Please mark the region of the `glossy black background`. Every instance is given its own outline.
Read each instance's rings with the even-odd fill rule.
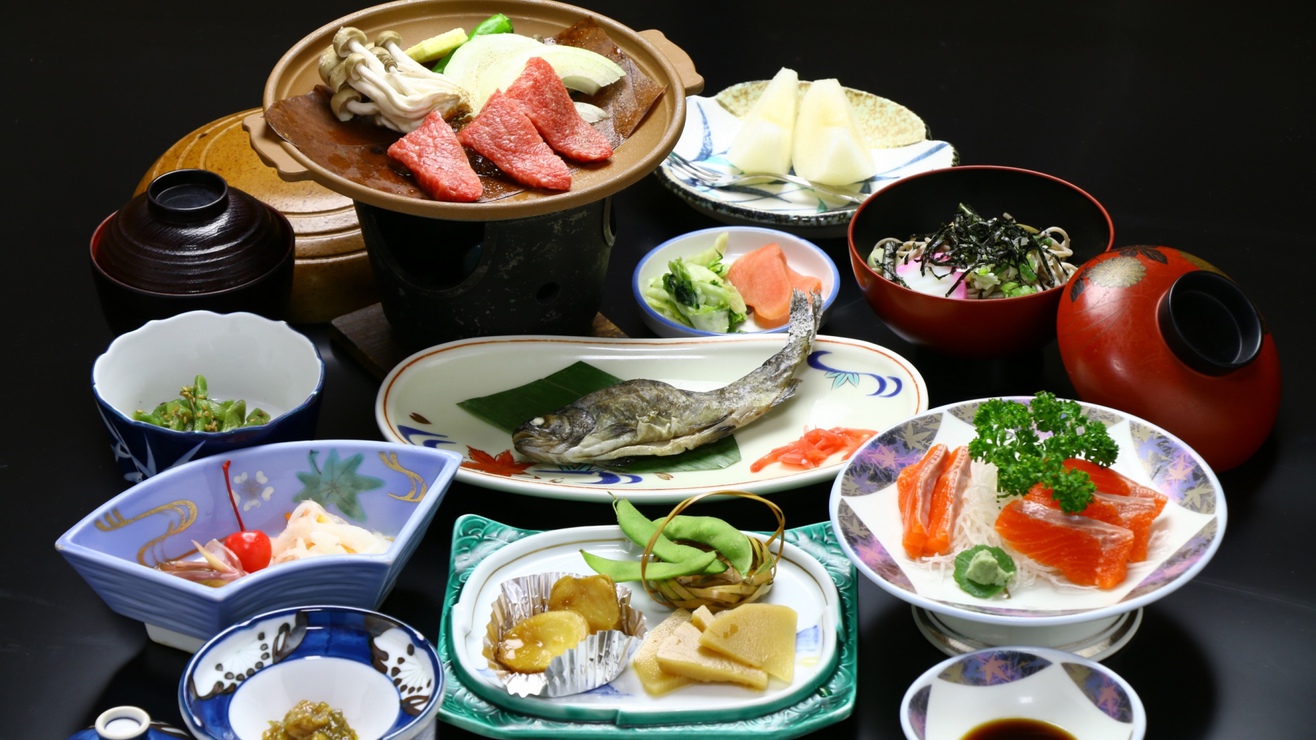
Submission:
[[[1316,505],[1316,447],[1312,434],[1311,227],[1313,16],[1310,4],[1269,0],[1248,3],[856,2],[831,3],[583,0],[582,4],[638,30],[658,28],[692,56],[710,92],[791,66],[806,80],[830,76],[912,107],[969,162],[1039,169],[1075,183],[1104,203],[1116,225],[1116,244],[1164,244],[1197,254],[1229,273],[1252,296],[1277,339],[1285,373],[1284,404],[1273,435],[1251,461],[1221,475],[1229,506],[1229,525],[1219,554],[1195,581],[1149,608],[1134,642],[1107,661],[1142,694],[1155,738],[1309,737],[1316,715],[1316,583],[1310,568]],[[308,32],[362,6],[348,1],[191,3],[148,1],[98,4],[24,3],[10,22],[4,53],[3,343],[0,360],[5,416],[0,433],[0,487],[5,525],[0,540],[0,713],[3,738],[66,738],[111,705],[138,704],[163,721],[179,724],[174,692],[187,655],[149,642],[140,624],[111,613],[53,549],[54,539],[91,509],[123,489],[88,389],[91,364],[113,337],[99,313],[86,260],[94,226],[130,198],[139,179],[165,149],[200,125],[259,104],[266,76],[281,54]],[[882,343],[914,360],[929,382],[932,405],[997,393],[1072,392],[1055,348],[1007,362],[955,362],[912,350],[876,321],[849,278],[843,239],[820,241],[841,267],[845,286],[826,332]],[[943,657],[917,633],[906,605],[865,582],[861,587],[859,697],[852,718],[823,732],[829,737],[897,738],[899,700],[910,680]],[[608,522],[608,508],[515,496],[458,485],[448,495],[433,526],[383,610],[436,636],[453,518],[467,510],[533,529]],[[648,178],[615,197],[619,228],[603,313],[634,337],[647,335],[626,286],[637,257],[668,237],[712,224]],[[300,327],[319,342],[330,367],[318,436],[379,438],[372,414],[377,381],[330,340],[324,325]],[[826,519],[828,486],[776,495],[792,526]],[[726,510],[751,521],[757,511],[728,503]],[[441,724],[445,738],[466,735]]]

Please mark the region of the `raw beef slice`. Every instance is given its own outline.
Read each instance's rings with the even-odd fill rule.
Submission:
[[[459,141],[489,159],[510,177],[525,186],[550,190],[565,191],[571,187],[571,172],[567,165],[545,142],[519,104],[500,90],[491,95],[476,118],[460,130],[457,135]]]
[[[506,91],[507,95],[519,102],[539,133],[552,149],[562,155],[581,162],[607,161],[614,152],[608,140],[580,116],[566,88],[550,63],[541,57],[530,57],[524,70]]]
[[[421,125],[389,146],[388,154],[408,167],[415,176],[418,183],[431,197],[441,201],[474,202],[482,196],[483,187],[456,135],[448,124],[436,110],[425,117]]]

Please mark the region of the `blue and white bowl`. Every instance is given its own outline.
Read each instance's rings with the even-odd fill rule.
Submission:
[[[258,446],[189,462],[142,481],[94,510],[55,541],[55,547],[113,611],[144,623],[151,640],[192,652],[229,625],[270,610],[308,604],[332,604],[371,609],[382,603],[425,533],[462,460],[456,453],[417,446],[362,440],[312,440]],[[386,551],[376,554],[325,554],[275,564],[214,588],[159,570],[160,562],[196,556],[195,545],[223,539],[239,529],[229,498],[223,467],[225,462],[246,530],[262,530],[273,539],[285,528],[286,518],[301,500],[313,500],[344,520],[392,539]]]
[[[971,652],[947,659],[928,670],[909,687],[900,707],[900,718],[907,740],[959,740],[980,726],[1002,720],[1019,719],[1045,722],[1086,740],[1141,740],[1145,735],[1147,721],[1143,704],[1131,685],[1113,671],[1099,663],[1065,651],[1035,647],[998,647]]]
[[[324,702],[342,713],[347,724],[362,738],[404,740],[431,733],[444,693],[445,678],[439,655],[423,634],[402,622],[375,611],[337,606],[308,606],[267,612],[232,626],[210,640],[190,659],[179,684],[178,701],[186,727],[197,737],[218,740],[259,740],[271,721],[280,721],[300,701]]]
[[[92,372],[93,394],[110,438],[112,452],[126,481],[136,483],[180,463],[256,445],[314,438],[324,384],[324,363],[315,343],[283,322],[244,312],[221,314],[208,311],[192,311],[153,321],[116,338],[94,364]],[[213,400],[244,400],[249,411],[259,407],[272,416],[266,424],[223,432],[176,431],[132,419],[134,411],[150,411],[163,402],[178,398],[181,386],[191,385],[198,374],[206,377]]]
[[[673,338],[723,336],[723,333],[693,328],[660,313],[645,300],[644,291],[651,281],[669,272],[669,263],[676,259],[694,256],[712,247],[720,234],[727,234],[728,239],[723,261],[730,265],[739,257],[774,242],[780,246],[791,269],[801,274],[818,278],[822,285],[823,309],[824,320],[839,291],[839,273],[835,263],[825,251],[805,238],[780,230],[750,226],[722,226],[694,231],[670,239],[656,246],[639,261],[632,277],[633,294],[647,326],[659,337]],[[758,325],[752,315],[735,333],[782,333],[787,331],[789,322],[776,327],[765,328]]]

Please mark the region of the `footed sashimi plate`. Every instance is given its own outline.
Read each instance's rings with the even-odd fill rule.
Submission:
[[[1058,627],[1121,617],[1175,591],[1203,569],[1219,547],[1227,519],[1224,493],[1215,474],[1199,455],[1173,435],[1148,422],[1108,407],[1079,402],[1087,416],[1104,424],[1120,449],[1113,469],[1167,495],[1169,501],[1155,522],[1147,560],[1130,564],[1127,579],[1110,590],[1041,581],[1009,590],[1009,598],[978,599],[961,590],[951,576],[952,568],[941,569],[909,559],[902,547],[902,524],[897,502],[896,477],[903,468],[919,460],[934,443],[945,443],[950,449],[974,439],[973,416],[983,399],[943,406],[910,418],[878,434],[857,451],[833,485],[830,507],[832,525],[848,556],[865,575],[888,592],[939,617],[997,627]]]
[[[654,172],[664,186],[697,210],[726,223],[767,226],[818,236],[841,236],[858,206],[789,183],[765,181],[714,189],[674,168],[667,159]],[[847,88],[845,91],[871,149],[877,172],[870,179],[845,188],[859,196],[868,196],[902,177],[958,164],[958,153],[949,143],[927,138],[927,127],[916,114],[899,104],[873,94]],[[736,84],[711,97],[694,95],[687,97],[688,110],[683,129],[673,151],[684,158],[719,172],[733,174],[739,171],[725,157],[741,126],[741,119],[767,84],[766,80]],[[810,83],[801,81],[801,96]]]
[[[456,478],[464,483],[516,493],[560,499],[610,501],[614,494],[630,498],[636,503],[675,503],[697,493],[729,489],[766,493],[832,480],[845,463],[839,452],[811,470],[773,463],[753,473],[750,465],[771,450],[798,440],[810,428],[852,427],[878,431],[927,409],[927,387],[919,371],[900,355],[874,344],[842,337],[818,336],[795,395],[734,434],[741,460],[721,469],[671,472],[631,473],[588,465],[566,466],[535,462],[515,452],[510,434],[458,407],[459,402],[523,386],[581,361],[621,379],[645,378],[664,381],[683,389],[701,391],[722,387],[764,363],[786,344],[784,333],[675,339],[650,339],[513,336],[459,340],[417,352],[397,365],[383,381],[376,400],[376,420],[386,440],[453,450],[465,458]]]
[[[795,737],[842,720],[851,713],[855,699],[857,663],[856,598],[854,571],[825,522],[787,531],[776,581],[764,601],[791,605],[798,613],[796,674],[789,685],[774,678],[764,693],[724,684],[692,684],[656,698],[647,695],[630,667],[608,685],[584,693],[552,699],[516,696],[508,692],[493,674],[483,653],[485,631],[500,584],[510,579],[546,572],[591,573],[580,554],[581,550],[613,558],[638,557],[640,552],[615,526],[582,527],[544,532],[516,529],[476,515],[464,515],[456,521],[443,621],[437,643],[449,682],[440,714],[445,722],[492,737],[559,738],[591,736],[609,737],[639,733],[669,737]],[[671,611],[653,601],[638,584],[622,584],[631,587],[631,605],[645,613],[649,630],[655,628]]]

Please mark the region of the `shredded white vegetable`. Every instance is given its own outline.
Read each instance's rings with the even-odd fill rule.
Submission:
[[[334,554],[373,554],[385,552],[392,542],[388,537],[353,524],[326,510],[317,502],[308,500],[300,503],[293,511],[284,530],[271,541],[272,551],[271,564],[291,561],[312,556]]]

